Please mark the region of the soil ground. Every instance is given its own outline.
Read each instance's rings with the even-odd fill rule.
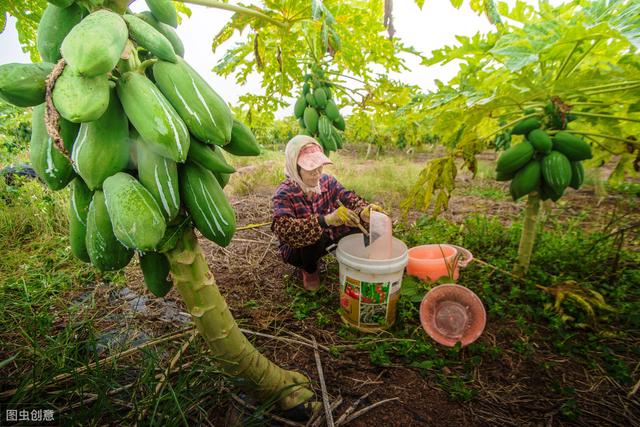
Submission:
[[[550,352],[541,351],[531,360],[509,349],[510,343],[520,334],[514,325],[494,322],[490,319],[480,341],[507,349],[491,363],[483,363],[476,371],[474,380],[481,388],[476,397],[465,403],[453,402],[434,376],[426,375],[419,370],[402,365],[381,366],[372,364],[367,353],[359,350],[342,351],[338,359],[321,350],[324,377],[331,401],[341,396],[343,403],[335,413],[340,414],[362,396],[368,394],[357,409],[388,398],[398,398],[373,409],[348,425],[355,426],[384,426],[559,425],[573,424],[559,415],[563,402],[546,395],[546,386],[557,374],[574,386],[583,416],[578,424],[601,425],[621,425],[640,419],[640,406],[625,399],[619,386],[603,373],[595,377],[581,366],[567,359],[558,359]],[[267,226],[238,231],[229,247],[221,248],[204,239],[200,241],[218,285],[230,306],[231,311],[242,327],[252,331],[292,338],[313,336],[320,345],[329,346],[344,343],[336,334],[342,322],[336,311],[322,327],[313,316],[297,321],[291,308],[292,298],[287,286],[301,286],[293,268],[282,263],[277,252],[277,242]],[[255,343],[266,356],[280,365],[306,373],[314,382],[317,394],[321,396],[313,348],[267,338],[256,338]],[[499,217],[506,225],[519,217],[523,207],[508,200],[494,200],[477,196],[453,196],[444,218],[460,224],[469,213],[481,213]],[[593,196],[593,188],[586,188],[564,197],[562,205],[553,208],[555,214],[569,218],[586,209],[593,213],[588,221],[599,224],[620,207],[624,197],[610,195],[600,200]],[[231,199],[238,216],[238,226],[270,222],[271,217],[271,189],[265,188],[245,197]],[[328,257],[327,264],[321,267],[325,287],[335,296],[335,308],[339,307],[335,259]],[[127,286],[140,293],[146,292],[139,273],[136,269],[128,275]],[[227,407],[212,408],[215,425],[224,425]],[[459,193],[464,193],[465,187],[475,185],[468,176],[458,176]],[[182,307],[179,297],[173,290],[166,298]],[[550,372],[539,367],[552,362],[557,367]],[[410,222],[422,214],[413,211],[409,216]],[[640,216],[637,208],[625,214]],[[381,338],[389,338],[390,334],[381,333]]]

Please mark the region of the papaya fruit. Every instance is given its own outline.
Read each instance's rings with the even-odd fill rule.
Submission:
[[[125,247],[118,240],[113,232],[113,229],[106,205],[104,195],[102,191],[96,191],[93,195],[89,208],[87,216],[86,243],[87,252],[93,265],[101,271],[109,271],[118,270],[125,267],[130,261],[133,256],[134,251]]]
[[[62,56],[60,48],[64,39],[71,30],[74,27],[82,20],[86,13],[84,9],[75,4],[65,8],[59,7],[50,3],[46,8],[39,23],[37,31],[36,40],[37,48],[43,61],[51,63],[57,63]]]
[[[229,143],[222,147],[222,149],[236,156],[258,156],[260,153],[260,148],[253,133],[250,128],[243,123],[236,119],[234,119],[231,137],[231,141]]]
[[[104,114],[109,104],[110,90],[109,80],[106,74],[90,77],[84,77],[70,67],[65,67],[65,69],[56,81],[52,95],[54,106],[61,116],[74,123],[89,122],[96,120]]]
[[[511,173],[499,172],[497,170],[496,175],[496,180],[499,181],[510,181],[515,175],[515,173]]]
[[[539,188],[541,179],[541,165],[540,161],[532,160],[516,173],[510,184],[510,193],[514,201],[531,192]]]
[[[318,128],[319,136],[326,141],[330,139],[332,140],[332,145],[335,145],[332,139],[332,131],[333,127],[330,119],[325,115],[321,115],[318,122]],[[337,148],[332,148],[334,152]]]
[[[317,132],[318,128],[318,121],[319,119],[317,111],[312,106],[305,108],[303,117],[306,128],[313,136]]]
[[[125,247],[142,251],[154,250],[163,237],[166,229],[166,222],[159,206],[149,191],[144,188],[141,183],[129,174],[122,172],[118,172],[105,180],[103,184],[104,196],[114,235]]]
[[[80,175],[91,190],[95,190],[101,188],[105,179],[116,173],[124,170],[128,166],[130,149],[128,131],[128,121],[114,89],[112,89],[110,100],[107,110],[99,119],[91,122],[82,123],[71,154],[76,172]]]
[[[213,172],[214,176],[218,182],[220,186],[220,187],[224,189],[230,180],[231,174],[215,172]]]
[[[570,161],[577,161],[591,159],[592,155],[591,146],[589,145],[580,138],[570,133],[561,131],[556,133],[553,139],[553,149],[564,154]]]
[[[177,14],[176,10],[174,6],[170,0],[145,0],[146,3],[154,17],[159,21],[172,27],[177,27]]]
[[[58,151],[54,144],[53,139],[48,135],[44,120],[44,110],[45,106],[44,103],[34,107],[32,117],[32,125],[30,147],[30,161],[38,177],[52,190],[60,190],[68,185],[75,175],[73,168],[68,158]]]
[[[533,146],[529,142],[525,141],[513,146],[504,152],[502,154],[499,158],[496,165],[496,171],[506,174],[513,174],[528,163],[533,158],[534,152]]]
[[[342,144],[343,141],[342,136],[338,130],[333,127],[331,129],[332,134],[332,138],[334,139],[337,149],[342,149],[343,145]]]
[[[46,80],[53,68],[53,64],[47,63],[32,63],[28,64],[12,63],[0,65],[0,98],[13,105],[20,107],[24,107],[35,106],[41,104],[45,101],[45,88]]]
[[[71,250],[75,257],[87,263],[91,262],[86,245],[87,217],[90,204],[94,193],[89,189],[80,177],[76,177],[71,183],[70,189],[69,214],[69,231]]]
[[[581,161],[571,161],[571,178],[569,186],[575,189],[579,189],[584,181],[584,168]]]
[[[296,101],[295,105],[294,106],[294,114],[297,119],[299,119],[303,117],[304,111],[307,105],[306,103],[306,99],[302,94]]]
[[[314,108],[317,108],[318,106],[313,93],[311,92],[310,92],[305,95],[306,104],[307,103],[310,107]]]
[[[153,15],[150,11],[145,11],[135,15],[146,22],[157,30],[167,38],[172,45],[175,52],[177,56],[183,57],[185,52],[184,45],[179,37],[173,27],[158,21]]]
[[[179,115],[160,91],[148,78],[137,72],[126,72],[118,79],[117,91],[127,116],[141,137],[147,142],[150,149],[161,155],[180,163],[186,160],[190,143],[189,130]]]
[[[89,77],[96,76],[110,72],[118,62],[128,39],[128,33],[126,24],[120,15],[105,9],[102,9],[92,13],[75,26],[71,30],[62,42],[61,49],[62,55],[69,66],[82,75]]]
[[[180,185],[181,197],[198,230],[208,239],[223,247],[229,244],[235,232],[236,220],[233,208],[227,199],[219,182],[212,172],[194,163],[188,162],[180,169]]]
[[[152,54],[162,60],[174,63],[177,61],[175,52],[171,43],[167,38],[152,26],[141,19],[133,15],[125,14],[123,17],[129,30],[130,36],[137,44],[147,50]]]
[[[195,162],[213,172],[225,173],[227,174],[235,172],[235,168],[227,162],[218,146],[209,146],[192,138],[191,141],[187,160]]]
[[[307,80],[303,85],[303,94],[306,98],[306,96],[310,91],[310,84],[308,83],[308,79],[304,78]]]
[[[315,99],[318,108],[324,109],[326,107],[327,103],[327,97],[326,93],[322,87],[317,87],[319,88],[316,88],[313,95]]]
[[[135,141],[138,177],[141,184],[147,189],[161,209],[161,211],[166,221],[170,221],[178,214],[180,206],[177,164],[172,160],[155,153],[146,146],[139,137]]]
[[[553,151],[542,159],[542,172],[545,183],[557,194],[562,194],[571,181],[571,166],[570,162],[565,155],[557,151]]]
[[[346,125],[345,121],[342,115],[339,114],[337,119],[334,121],[334,125],[337,129],[341,131],[345,131]]]
[[[527,134],[527,139],[536,150],[536,151],[544,154],[548,154],[552,150],[553,144],[551,138],[543,130],[539,129],[535,129]]]
[[[333,100],[328,100],[327,103],[326,107],[325,112],[328,118],[333,122],[334,122],[339,119],[340,114],[338,109],[336,105]]]
[[[153,67],[153,73],[157,86],[178,113],[192,134],[199,140],[203,142],[222,146],[230,142],[233,123],[233,117],[230,109],[226,103],[208,84],[201,76],[182,59],[178,59],[175,64],[164,61],[158,61]]]
[[[170,264],[165,254],[156,252],[148,252],[140,255],[139,260],[145,284],[150,292],[157,297],[163,297],[171,290],[173,283],[169,277],[170,269]]]
[[[517,123],[513,128],[511,133],[514,135],[525,135],[537,128],[540,128],[541,124],[540,120],[536,117],[532,117],[523,120]]]

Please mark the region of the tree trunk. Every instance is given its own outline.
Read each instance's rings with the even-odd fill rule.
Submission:
[[[276,401],[283,410],[292,408],[310,399],[314,394],[308,387],[309,380],[302,374],[282,369],[260,354],[241,332],[215,282],[213,275],[209,269],[194,232],[191,230],[184,233],[176,247],[166,254],[170,262],[173,281],[196,325],[200,334],[206,341],[219,366],[227,375],[245,380],[246,391],[261,401]]]
[[[523,227],[518,252],[518,258],[517,263],[514,269],[514,273],[521,275],[523,275],[527,272],[530,262],[536,235],[536,228],[540,205],[540,198],[537,192],[533,192],[528,195]]]

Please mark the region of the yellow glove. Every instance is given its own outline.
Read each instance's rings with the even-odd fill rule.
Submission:
[[[378,205],[374,204],[369,204],[362,210],[360,214],[360,218],[367,223],[370,222],[370,214],[371,210],[383,213],[387,215],[388,215],[384,210],[383,208]]]
[[[327,225],[332,226],[336,226],[347,225],[353,227],[357,226],[359,222],[358,215],[354,211],[350,210],[344,206],[340,206],[339,208],[329,214],[325,215],[324,219]]]

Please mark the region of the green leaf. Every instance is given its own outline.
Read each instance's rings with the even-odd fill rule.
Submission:
[[[455,8],[458,9],[461,7],[464,2],[464,0],[450,0],[451,5]]]
[[[514,34],[506,34],[500,38],[494,47],[489,51],[493,54],[499,57],[501,61],[510,71],[515,72],[520,70],[526,66],[539,60],[539,56],[532,51],[529,41]]]
[[[422,10],[422,9],[424,5],[424,1],[426,0],[415,0],[416,5]]]

